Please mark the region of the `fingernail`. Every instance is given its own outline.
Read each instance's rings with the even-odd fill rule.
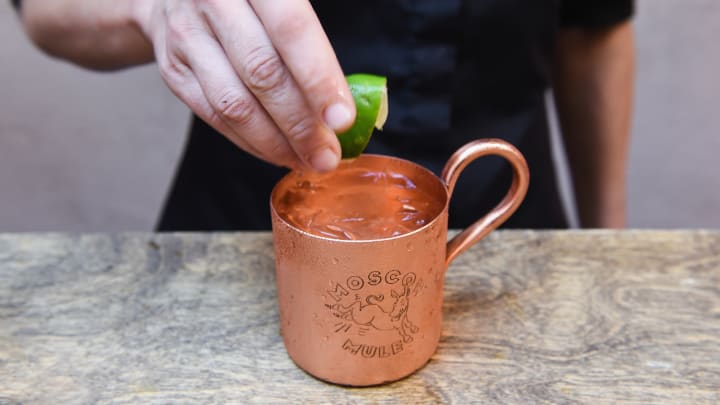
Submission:
[[[341,103],[337,103],[329,106],[324,113],[324,119],[326,123],[333,131],[338,132],[346,129],[352,125],[352,114],[348,107]]]
[[[337,154],[332,151],[328,148],[324,148],[314,154],[311,158],[310,162],[312,166],[315,170],[323,172],[332,170],[336,168],[339,162]]]

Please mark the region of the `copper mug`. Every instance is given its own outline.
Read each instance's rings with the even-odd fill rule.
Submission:
[[[299,367],[317,378],[337,384],[353,386],[368,386],[398,380],[423,367],[436,350],[441,334],[444,274],[452,260],[504,222],[521,204],[529,185],[529,171],[525,159],[517,149],[505,141],[494,139],[482,139],[468,143],[455,152],[447,162],[440,178],[421,166],[399,158],[376,155],[363,155],[351,162],[343,161],[337,170],[359,165],[372,169],[390,168],[407,176],[445,205],[440,213],[421,228],[398,236],[369,240],[341,240],[317,236],[293,225],[279,215],[276,209],[283,192],[303,178],[301,173],[291,172],[277,183],[271,195],[271,209],[276,265],[276,277],[282,337],[288,354]],[[459,174],[472,161],[485,155],[500,155],[512,165],[514,176],[508,192],[502,201],[492,210],[448,242],[447,237],[448,205]]]

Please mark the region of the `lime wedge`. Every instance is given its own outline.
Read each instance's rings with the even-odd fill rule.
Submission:
[[[375,128],[381,130],[388,116],[387,77],[365,74],[353,74],[346,77],[357,108],[356,120],[350,129],[337,135],[341,145],[343,159],[358,157],[364,151]]]

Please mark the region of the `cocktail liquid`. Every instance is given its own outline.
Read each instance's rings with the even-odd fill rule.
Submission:
[[[405,175],[391,171],[380,171],[363,168],[350,168],[324,174],[310,174],[298,177],[296,184],[288,189],[278,200],[276,210],[281,217],[293,225],[315,235],[337,239],[362,240],[386,238],[408,233],[427,224],[440,213],[444,206],[444,201],[430,195],[417,187],[413,181]]]

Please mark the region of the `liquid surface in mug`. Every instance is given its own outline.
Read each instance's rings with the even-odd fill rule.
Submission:
[[[380,171],[363,168],[351,168],[326,174],[317,174],[305,176],[298,176],[296,183],[281,195],[276,206],[277,213],[290,224],[315,235],[337,239],[354,240],[365,240],[392,237],[410,232],[427,224],[440,213],[444,206],[444,201],[430,195],[421,189],[406,175],[388,170]]]

